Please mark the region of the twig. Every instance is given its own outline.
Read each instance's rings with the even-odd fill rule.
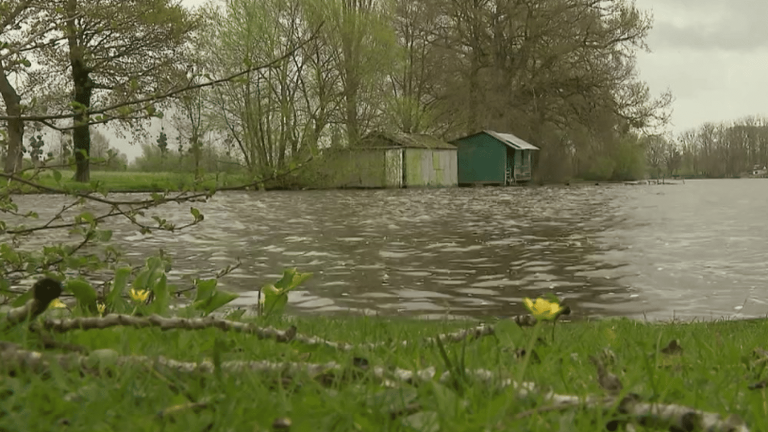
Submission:
[[[631,395],[624,398],[564,395],[550,392],[544,395],[544,401],[551,405],[539,409],[526,411],[517,415],[519,419],[542,412],[577,407],[595,408],[613,411],[618,406],[618,411],[645,425],[656,425],[678,430],[702,430],[710,432],[749,432],[749,427],[735,415],[725,419],[720,415],[677,404],[663,404],[639,402],[636,396]],[[221,370],[228,373],[239,374],[246,372],[289,378],[306,375],[326,383],[342,378],[366,377],[349,372],[366,371],[375,381],[384,386],[396,386],[404,383],[413,384],[434,380],[438,375],[433,367],[420,370],[395,369],[391,371],[383,367],[357,368],[335,362],[320,363],[253,361],[229,361],[220,363]],[[89,372],[100,365],[88,357],[70,354],[45,356],[39,352],[20,349],[18,345],[0,341],[0,368],[27,368],[40,372],[47,371],[50,366],[49,360],[53,360],[66,370]],[[119,367],[134,365],[164,368],[179,373],[193,374],[197,373],[212,374],[217,369],[213,362],[205,361],[198,363],[180,361],[159,357],[154,359],[144,356],[120,356],[116,354],[106,361]],[[464,372],[468,378],[501,387],[513,387],[518,398],[526,398],[537,392],[533,383],[518,384],[509,379],[502,379],[484,368]],[[442,383],[451,382],[451,372],[446,371],[437,378]]]
[[[291,327],[287,330],[280,330],[270,327],[260,327],[254,324],[234,321],[212,317],[187,319],[183,318],[167,318],[156,315],[145,317],[139,317],[115,314],[102,317],[84,317],[65,319],[46,319],[41,324],[43,329],[60,333],[78,329],[82,330],[101,329],[118,326],[140,328],[155,327],[164,330],[178,329],[195,330],[211,328],[217,328],[222,330],[256,335],[260,339],[271,339],[282,343],[294,341],[307,345],[318,346],[324,346],[341,351],[350,351],[356,349],[371,350],[390,345],[386,343],[372,343],[354,344],[331,341],[316,337],[297,334],[296,327]],[[494,334],[494,328],[490,326],[480,326],[475,328],[463,330],[438,336],[441,339],[452,342],[459,342],[467,338],[475,339],[484,336]],[[404,348],[414,342],[404,340],[398,344]],[[427,338],[425,342],[430,343],[434,342],[436,338]]]
[[[519,315],[508,318],[512,321],[521,327],[531,327],[535,326],[537,322],[536,318],[531,315]]]

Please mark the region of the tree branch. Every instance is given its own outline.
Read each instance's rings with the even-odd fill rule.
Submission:
[[[116,104],[103,108],[91,110],[87,110],[86,114],[89,116],[106,113],[110,111],[129,106],[152,102],[169,98],[178,94],[192,90],[208,87],[231,81],[242,76],[255,71],[271,68],[278,64],[295,53],[316,37],[322,25],[321,24],[310,37],[279,57],[265,64],[249,68],[223,78],[181,88],[169,91],[159,95],[155,95]],[[25,116],[0,116],[0,120],[6,120],[17,119],[25,121],[37,121],[42,123],[46,121],[67,119],[77,117],[79,113],[73,113],[69,114]],[[140,110],[138,108],[127,114],[129,115]],[[108,121],[119,119],[119,117],[112,117]],[[104,121],[97,118],[96,122],[104,123]]]

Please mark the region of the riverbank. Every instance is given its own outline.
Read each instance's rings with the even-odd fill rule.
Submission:
[[[193,174],[189,173],[160,172],[106,171],[90,171],[91,183],[80,183],[73,180],[74,171],[61,170],[61,183],[57,183],[52,172],[43,172],[34,181],[44,187],[55,190],[66,189],[70,191],[93,191],[96,183],[110,192],[115,193],[143,193],[171,191],[176,192],[187,190],[209,190],[213,188],[233,187],[250,183],[245,175],[221,173],[205,174],[196,180]],[[23,184],[10,184],[15,193],[57,193],[51,190],[42,190]]]
[[[215,188],[224,188],[242,186],[252,182],[243,174],[220,173],[206,174],[197,179],[190,173],[160,172],[110,171],[91,171],[91,183],[80,183],[72,180],[74,173],[68,170],[61,170],[61,183],[57,183],[52,172],[43,172],[33,181],[46,188],[42,190],[25,184],[11,184],[12,192],[21,194],[34,193],[45,193],[54,194],[63,189],[73,192],[85,192],[94,191],[95,185],[112,193],[129,193],[180,192],[186,190],[209,190]],[[645,181],[633,182],[609,181],[598,182],[574,179],[566,182],[539,183],[535,182],[519,185],[526,187],[553,186],[582,186],[620,184],[645,184]],[[289,187],[272,184],[262,185],[262,190],[323,190],[315,187]],[[344,189],[360,189],[358,188],[340,188]]]
[[[737,415],[754,431],[768,428],[764,374],[766,359],[766,321],[727,321],[703,323],[646,324],[626,319],[557,324],[553,335],[551,323],[536,330],[505,319],[493,324],[494,335],[487,330],[476,331],[479,338],[462,338],[458,331],[475,328],[477,322],[434,322],[366,318],[300,318],[271,323],[280,330],[295,326],[299,334],[261,333],[266,338],[215,329],[193,330],[126,329],[76,330],[54,335],[57,342],[83,346],[83,363],[67,362],[67,372],[52,366],[0,377],[4,409],[0,417],[0,430],[49,430],[67,425],[73,430],[258,430],[405,430],[434,431],[467,430],[594,431],[627,420],[635,420],[647,403],[682,405],[656,418],[662,421],[692,422],[697,416],[687,407],[722,415]],[[615,394],[601,387],[591,356],[595,356],[609,373],[615,374],[624,389]],[[29,350],[41,350],[34,336],[15,329],[3,338]],[[527,363],[523,353],[537,332],[540,339]],[[349,346],[328,346],[303,335],[353,344]],[[583,410],[555,403],[582,403],[591,395],[597,397]],[[520,378],[536,385],[527,392],[510,384]],[[141,354],[153,360],[125,361]],[[623,414],[616,411],[623,398]],[[710,430],[727,430],[723,424]],[[7,356],[0,367],[10,365]],[[603,384],[612,380],[604,373]],[[433,337],[443,333],[439,344]]]

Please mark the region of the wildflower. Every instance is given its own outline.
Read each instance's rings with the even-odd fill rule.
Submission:
[[[559,303],[539,298],[533,301],[528,298],[524,298],[523,301],[526,307],[537,320],[555,320],[559,314],[563,309]]]
[[[55,299],[49,303],[48,309],[55,308],[68,308],[66,307],[68,306],[59,299],[57,298]]]
[[[129,293],[129,295],[133,301],[137,302],[138,303],[142,303],[146,301],[149,295],[149,291],[145,290],[141,290],[131,289]]]
[[[104,303],[98,302],[97,305],[97,309],[100,315],[103,316],[106,310],[106,306]]]

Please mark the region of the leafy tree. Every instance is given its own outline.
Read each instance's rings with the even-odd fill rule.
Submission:
[[[117,149],[110,146],[109,141],[106,135],[100,131],[94,130],[91,135],[91,150],[89,155],[91,164],[95,169],[108,170],[122,170],[126,169],[128,163],[127,156],[123,154]]]
[[[264,63],[274,58],[271,67],[245,74],[242,78],[216,87],[209,95],[204,95],[206,108],[203,116],[212,127],[235,144],[245,164],[253,175],[273,172],[313,153],[319,142],[323,139],[340,95],[338,91],[339,75],[332,69],[327,48],[317,31],[323,19],[311,20],[310,15],[317,12],[317,0],[233,0],[227,2],[224,8],[211,7],[206,9],[208,35],[199,39],[202,60],[201,71],[216,77],[225,76],[249,64]],[[201,100],[188,99],[184,110],[188,127],[199,122]],[[193,128],[188,128],[187,136],[192,137]]]
[[[20,119],[27,107],[22,103],[24,94],[29,87],[24,79],[32,62],[28,59],[29,53],[49,44],[56,42],[58,38],[50,36],[58,23],[43,14],[45,7],[38,2],[30,0],[5,0],[0,3],[0,34],[2,34],[2,48],[0,52],[0,93],[5,107],[7,138],[3,172],[12,173],[21,168],[23,140],[25,120]]]
[[[163,127],[156,141],[157,146],[160,150],[161,160],[165,159],[168,152],[168,139]]]
[[[75,179],[82,182],[89,181],[88,157],[91,146],[90,125],[97,122],[106,122],[117,118],[123,120],[140,119],[159,114],[153,104],[136,102],[176,87],[177,83],[168,82],[168,73],[179,60],[179,50],[196,24],[195,18],[175,0],[58,0],[52,2],[52,11],[66,24],[62,32],[68,43],[49,47],[40,59],[41,63],[51,73],[49,77],[52,87],[72,86],[73,90],[70,106],[74,112],[73,137],[77,169]],[[114,112],[91,119],[93,105],[118,105]],[[66,81],[57,71],[70,69],[71,75]]]
[[[42,134],[38,133],[38,134],[31,137],[29,144],[28,151],[34,165],[37,166],[42,162],[40,158],[44,155],[43,148],[45,145]]]

